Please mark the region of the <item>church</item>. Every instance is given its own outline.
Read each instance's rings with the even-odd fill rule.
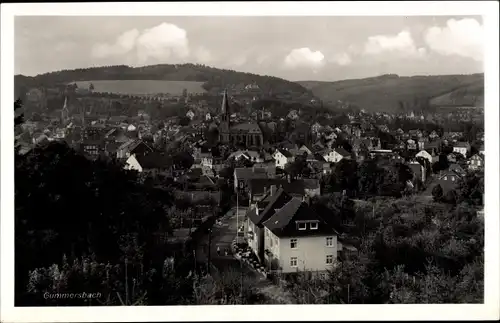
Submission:
[[[263,145],[263,134],[258,124],[256,123],[243,123],[232,125],[230,117],[231,115],[227,90],[224,90],[221,110],[221,122],[219,126],[219,141],[225,144],[242,145],[246,147],[259,147]]]

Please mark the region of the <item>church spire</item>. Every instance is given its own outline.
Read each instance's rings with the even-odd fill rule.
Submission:
[[[67,106],[67,95],[65,98],[63,107],[61,111],[61,121],[63,124],[66,123],[69,116],[69,112]]]
[[[227,95],[227,89],[225,89],[223,93],[223,96],[221,108],[221,112],[223,115],[229,113],[229,101]]]

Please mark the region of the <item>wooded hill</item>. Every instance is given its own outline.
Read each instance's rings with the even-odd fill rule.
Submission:
[[[484,74],[423,76],[402,77],[392,74],[375,77],[328,82],[310,81],[301,81],[297,82],[312,91],[314,95],[326,102],[335,102],[339,101],[347,102],[367,111],[393,111],[399,109],[402,102],[404,105],[424,98],[430,101],[430,104],[437,107],[444,106],[484,106]]]
[[[204,82],[203,86],[206,91],[213,92],[217,92],[224,88],[243,87],[250,84],[256,84],[266,94],[270,92],[277,94],[281,93],[310,94],[308,90],[299,84],[279,78],[270,76],[265,76],[231,70],[220,69],[198,64],[182,64],[176,65],[162,64],[140,67],[131,67],[124,65],[97,67],[58,71],[38,75],[34,77],[29,77],[21,75],[15,75],[15,82],[16,94],[22,93],[23,89],[42,86],[48,87],[75,81],[106,80],[157,80],[180,81],[189,81]]]

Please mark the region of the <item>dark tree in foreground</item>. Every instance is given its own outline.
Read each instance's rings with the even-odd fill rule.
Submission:
[[[432,194],[434,201],[438,202],[439,200],[440,202],[443,197],[443,190],[440,184],[437,185],[436,184],[432,190]]]
[[[105,298],[100,300],[106,305],[130,304],[140,300],[150,304],[180,304],[188,302],[192,295],[191,286],[186,277],[192,262],[187,260],[190,256],[181,250],[173,254],[165,243],[172,230],[165,211],[173,202],[171,191],[139,185],[135,173],[123,170],[118,163],[99,160],[93,162],[79,155],[64,144],[52,143],[45,147],[36,147],[30,154],[16,157],[15,182],[15,273],[16,305],[49,305],[54,303],[43,298],[43,291],[71,292],[76,291],[102,292]],[[172,258],[174,264],[168,275],[163,273],[164,261]],[[59,305],[86,305],[78,300],[60,300]],[[163,282],[164,274],[174,281],[170,283]],[[140,299],[147,291],[147,297]]]

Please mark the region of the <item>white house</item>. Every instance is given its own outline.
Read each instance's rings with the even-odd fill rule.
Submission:
[[[324,161],[336,163],[345,158],[349,158],[350,154],[345,150],[344,149],[339,147],[340,148],[328,149],[323,153],[323,158],[326,160]]]
[[[294,161],[294,157],[289,151],[281,149],[277,149],[273,155],[275,162],[276,167],[279,168],[284,169],[286,164]]]
[[[466,142],[458,142],[454,145],[453,150],[453,152],[459,153],[466,157],[471,148],[470,144]]]
[[[321,218],[304,202],[301,199],[293,198],[262,223],[264,231],[264,255],[267,268],[271,271],[278,271],[284,273],[292,273],[300,271],[325,272],[333,266],[337,261],[339,246],[337,238],[337,232]]]
[[[125,164],[124,169],[129,170],[135,170],[139,172],[143,172],[143,168],[140,163],[137,159],[135,155],[133,154],[127,159]]]
[[[248,157],[251,162],[258,163],[262,163],[265,161],[263,157],[264,156],[261,156],[259,152],[250,150],[247,150],[245,153]]]
[[[294,120],[298,119],[299,117],[299,115],[297,111],[296,110],[292,110],[288,113],[287,118]]]
[[[171,167],[172,163],[171,158],[161,153],[153,152],[145,155],[140,155],[132,154],[126,161],[124,168],[128,170],[135,170],[139,172],[145,172],[143,171],[152,172],[159,172],[167,170]]]
[[[212,119],[212,117],[209,111],[205,116],[205,120],[207,121],[211,121]]]
[[[311,132],[316,135],[319,134],[319,133],[322,128],[321,124],[320,124],[317,122],[315,123],[311,126]]]
[[[132,124],[130,124],[129,126],[128,124],[127,131],[133,132],[134,131],[136,131],[137,127]]]
[[[412,139],[408,139],[407,142],[407,146],[409,150],[416,150],[417,148],[417,146],[415,140]]]
[[[190,110],[186,113],[186,117],[187,117],[191,120],[193,119],[195,115],[193,111],[191,110]]]
[[[422,150],[418,153],[417,153],[415,157],[421,157],[427,159],[432,165],[433,160],[432,155],[428,152],[426,150]]]
[[[314,153],[312,149],[313,148],[309,148],[307,145],[303,145],[298,149],[303,152],[307,152],[308,155],[313,155]]]
[[[484,168],[484,155],[480,154],[475,154],[470,158],[469,165],[469,169],[474,170]]]

